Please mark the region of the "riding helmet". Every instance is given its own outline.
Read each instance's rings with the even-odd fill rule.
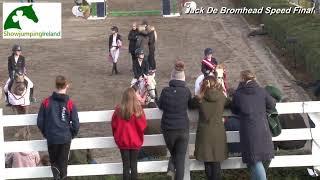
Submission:
[[[112,26],[111,29],[113,31],[118,32],[118,30],[119,30],[117,26]]]
[[[142,54],[144,54],[144,50],[141,48],[137,48],[135,51],[135,55],[138,56]]]
[[[20,45],[15,44],[12,48],[13,53],[14,52],[17,51],[21,51],[22,49]]]
[[[210,54],[213,54],[213,49],[211,48],[206,48],[204,51],[204,55],[206,56]]]

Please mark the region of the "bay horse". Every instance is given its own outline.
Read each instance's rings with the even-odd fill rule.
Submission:
[[[33,84],[28,82],[25,78],[24,74],[20,72],[16,72],[14,76],[14,79],[9,81],[5,86],[4,89],[5,93],[7,93],[7,99],[8,103],[12,106],[13,111],[17,113],[18,114],[26,114],[27,112],[27,108],[30,104],[30,89],[33,88]]]

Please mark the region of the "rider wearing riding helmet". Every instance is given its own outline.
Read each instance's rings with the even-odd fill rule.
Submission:
[[[147,58],[144,55],[144,50],[141,48],[139,48],[135,50],[136,59],[135,59],[133,68],[134,78],[132,82],[132,84],[142,78],[149,73],[149,66]]]
[[[210,73],[214,73],[217,65],[218,63],[215,58],[212,57],[213,51],[214,50],[210,48],[206,48],[204,51],[204,53],[205,57],[203,59],[201,63],[202,64],[201,69],[201,70],[205,77],[209,75]]]
[[[30,98],[31,102],[35,101],[35,99],[33,97],[33,84],[31,80],[26,76],[26,71],[25,58],[21,54],[22,49],[21,46],[16,44],[12,48],[12,55],[8,57],[8,72],[9,78],[6,83],[5,88],[6,86],[9,90],[10,89],[14,79],[15,74],[18,73],[18,74],[22,73],[24,75],[24,79],[27,81],[28,87],[32,87],[30,89]],[[6,93],[6,96],[8,100],[8,93]]]

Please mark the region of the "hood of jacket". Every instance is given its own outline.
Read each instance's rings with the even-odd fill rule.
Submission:
[[[240,91],[245,94],[255,94],[257,90],[259,87],[258,83],[255,81],[250,81],[248,82],[243,82],[239,83],[239,85],[237,89],[239,91]]]
[[[56,92],[53,92],[52,97],[54,100],[63,102],[67,102],[69,98],[69,96],[65,94],[60,94]]]
[[[169,82],[169,86],[172,87],[186,87],[186,85],[185,81],[177,80],[172,80]]]

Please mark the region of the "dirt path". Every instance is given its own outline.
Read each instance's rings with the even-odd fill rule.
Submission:
[[[11,46],[15,43],[20,43],[23,48],[23,53],[27,59],[28,76],[34,81],[36,97],[40,100],[51,94],[53,86],[54,77],[59,74],[64,74],[72,81],[71,96],[78,105],[79,111],[99,110],[112,109],[120,99],[122,90],[129,85],[132,76],[129,70],[131,64],[129,56],[125,48],[121,51],[119,64],[121,75],[117,76],[109,76],[111,69],[111,65],[106,59],[107,36],[112,25],[117,25],[124,40],[124,46],[128,46],[127,35],[133,21],[141,21],[144,17],[119,17],[96,21],[89,21],[74,18],[70,11],[73,5],[73,1],[62,1],[63,7],[63,40],[0,40],[0,59],[4,62],[0,64],[0,82],[5,82],[7,78],[7,57],[10,53]],[[254,70],[261,85],[272,84],[283,90],[285,95],[292,101],[299,101],[309,99],[302,89],[291,82],[293,78],[284,68],[263,43],[261,38],[246,38],[250,28],[241,16],[231,15],[184,15],[178,18],[146,17],[150,24],[154,25],[158,33],[158,41],[156,50],[157,72],[156,78],[159,90],[166,86],[169,80],[173,62],[179,57],[186,62],[186,81],[193,92],[195,78],[200,74],[200,61],[203,55],[203,48],[212,47],[219,62],[224,62],[227,68],[228,82],[230,87],[236,88],[239,78],[239,71],[247,69]],[[148,1],[145,5],[142,1],[126,0],[118,0],[110,6],[117,7],[117,10],[128,8],[129,4],[135,4],[129,10],[154,9],[159,8],[159,1]],[[81,134],[85,136],[102,136],[111,135],[110,126],[106,124],[91,124],[81,127]],[[216,7],[227,6],[232,6],[228,0],[197,0],[198,6],[212,6]],[[36,103],[30,107],[30,113],[36,113],[40,104]],[[4,113],[11,113],[10,109],[2,106]]]

